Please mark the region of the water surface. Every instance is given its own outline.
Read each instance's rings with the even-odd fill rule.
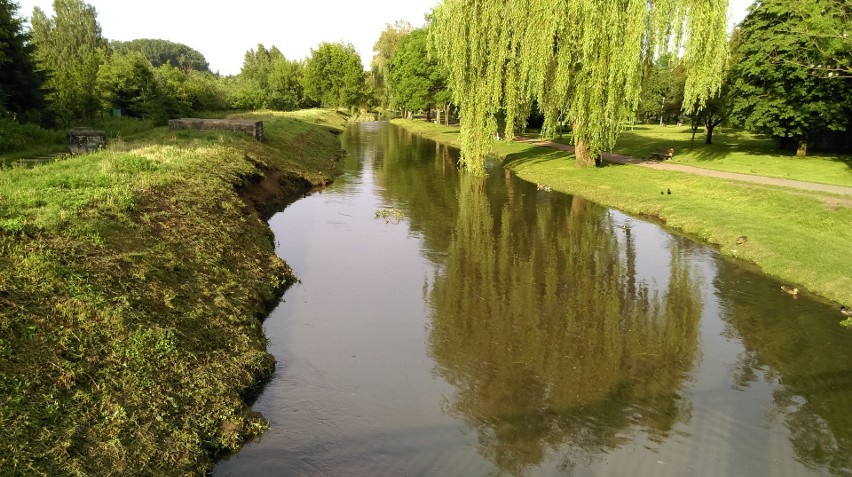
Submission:
[[[264,324],[278,365],[275,376],[254,407],[271,421],[271,430],[216,467],[215,475],[466,476],[493,475],[773,475],[852,475],[852,333],[838,326],[841,316],[832,306],[804,296],[796,299],[781,292],[780,283],[720,257],[715,251],[651,224],[578,198],[540,190],[491,164],[487,177],[475,177],[456,171],[456,152],[383,122],[354,125],[341,138],[348,153],[344,176],[327,189],[296,202],[270,220],[279,253],[301,277]]]

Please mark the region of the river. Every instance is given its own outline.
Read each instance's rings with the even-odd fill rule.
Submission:
[[[852,475],[852,333],[837,324],[843,318],[831,304],[806,296],[792,297],[779,290],[782,283],[720,256],[711,248],[653,224],[578,198],[539,189],[490,163],[486,177],[474,177],[456,170],[457,152],[386,123],[363,123],[351,126],[340,138],[348,153],[339,180],[290,206],[270,219],[278,254],[291,265],[302,281],[290,289],[263,324],[278,364],[275,375],[253,407],[271,421],[269,432],[217,465],[214,475],[350,476],[621,475],[641,476],[728,475],[769,476]]]

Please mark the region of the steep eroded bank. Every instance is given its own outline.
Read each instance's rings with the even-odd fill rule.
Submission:
[[[246,400],[274,369],[259,319],[294,279],[291,270],[276,256],[264,217],[299,193],[331,179],[341,152],[339,142],[330,129],[342,127],[344,119],[332,112],[263,116],[269,140],[262,144],[233,133],[175,132],[157,128],[131,144],[116,141],[109,150],[32,169],[0,171],[0,395],[4,401],[0,407],[0,471],[5,475],[137,474],[172,475],[206,472],[216,454],[233,450],[266,427],[266,421],[247,406]]]

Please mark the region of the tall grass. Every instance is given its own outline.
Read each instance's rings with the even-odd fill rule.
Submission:
[[[0,165],[8,163],[22,155],[14,153],[18,151],[24,151],[31,156],[63,151],[65,147],[65,135],[63,131],[44,129],[32,124],[21,124],[11,119],[0,118]]]

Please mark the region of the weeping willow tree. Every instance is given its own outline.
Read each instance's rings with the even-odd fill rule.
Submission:
[[[498,118],[505,119],[504,134],[511,139],[523,124],[536,98],[545,116],[544,135],[552,135],[559,123],[566,121],[571,123],[578,165],[590,166],[599,152],[612,148],[622,127],[632,116],[638,102],[643,64],[666,51],[680,52],[689,75],[685,87],[684,105],[700,105],[720,87],[726,52],[726,20],[727,0],[446,0],[434,10],[430,33],[430,49],[449,70],[449,86],[461,111],[462,165],[471,170],[482,173],[485,155],[490,151],[492,138],[498,127]]]

